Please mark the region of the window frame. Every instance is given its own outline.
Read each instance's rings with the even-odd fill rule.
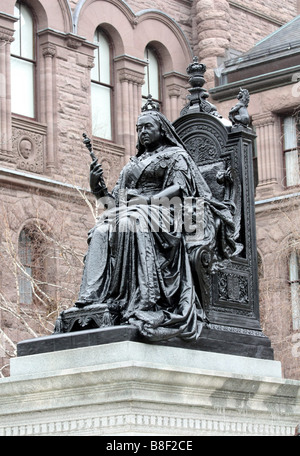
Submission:
[[[145,48],[144,53],[145,58],[143,59],[146,63],[145,68],[145,80],[148,79],[147,84],[148,89],[147,92],[143,90],[144,84],[142,88],[142,105],[144,105],[147,101],[149,94],[152,96],[153,101],[155,101],[159,106],[161,111],[162,109],[162,104],[163,106],[162,97],[162,80],[161,75],[162,73],[160,60],[159,55],[155,48],[152,46],[148,44]],[[158,98],[152,93],[151,92],[151,86],[149,80],[150,79],[149,72],[146,68],[148,69],[149,67],[149,59],[145,55],[149,51],[152,53],[156,60],[157,64],[158,71],[157,72],[158,94]]]
[[[111,141],[111,143],[114,139],[114,117],[113,113],[114,101],[114,87],[113,83],[114,79],[113,62],[113,47],[112,42],[110,38],[104,29],[99,25],[96,29],[94,35],[94,44],[96,44],[95,40],[95,36],[98,32],[103,36],[107,43],[109,52],[109,84],[101,81],[101,75],[99,76],[99,80],[93,79],[93,68],[91,71],[91,96],[93,88],[92,90],[93,85],[109,89],[110,105],[110,137],[100,136],[94,133],[93,110],[93,99],[91,100],[92,128],[93,136],[94,136],[102,140]],[[98,53],[99,71],[100,75],[100,47],[99,43],[94,51],[94,56],[96,51]]]
[[[11,87],[13,92],[12,75],[13,71],[12,66],[12,59],[18,59],[19,62],[24,62],[32,64],[32,102],[33,116],[13,111],[13,107],[11,107],[11,111],[14,116],[22,117],[28,119],[37,120],[37,56],[37,23],[35,14],[31,7],[25,2],[17,0],[15,4],[15,8],[18,4],[20,6],[19,11],[19,18],[15,23],[15,27],[20,26],[20,22],[22,6],[26,8],[30,14],[32,21],[32,59],[13,53],[11,48],[10,56],[11,68]],[[19,42],[22,43],[22,38],[20,38]]]
[[[300,162],[299,158],[300,154],[300,148],[299,139],[297,135],[297,131],[299,127],[300,118],[293,113],[287,113],[281,116],[281,125],[282,147],[282,154],[284,174],[284,187],[289,188],[296,187],[300,185]],[[298,182],[296,183],[294,182],[288,185],[288,178],[289,180],[288,174],[286,154],[295,151],[293,152],[297,152],[298,161],[297,159],[298,167]],[[286,133],[284,123],[287,118],[295,119],[294,120],[296,143],[295,147],[289,148],[285,148],[285,137]]]
[[[288,275],[289,279],[288,281],[290,288],[290,299],[292,315],[292,324],[293,330],[300,330],[300,257],[298,251],[292,250],[289,255],[288,260]],[[292,277],[291,271],[293,267],[297,277]],[[297,262],[292,266],[292,261]],[[296,259],[291,257],[296,256]]]
[[[31,8],[27,3],[18,0],[15,4],[15,8],[19,4],[19,18],[15,23],[15,27],[20,27],[20,23],[22,11],[22,7],[25,7],[30,14],[32,22],[32,59],[21,55],[15,54],[13,51],[13,46],[11,46],[10,58],[11,64],[11,88],[13,94],[13,89],[12,76],[13,72],[12,63],[13,59],[31,64],[32,68],[32,107],[33,111],[32,116],[27,114],[21,113],[13,110],[13,105],[11,108],[11,113],[15,116],[32,119],[33,120],[37,120],[37,24],[36,17],[33,10]],[[20,50],[20,54],[22,54],[22,40],[21,33],[19,33],[20,38],[19,40]]]
[[[33,301],[33,295],[32,282],[33,278],[32,255],[32,247],[31,249],[32,242],[32,238],[29,233],[25,226],[21,231],[19,235],[18,242],[18,253],[19,259],[21,266],[30,277],[30,279],[21,271],[18,276],[19,296],[19,300],[21,305],[32,305]],[[30,260],[28,261],[29,256],[30,256]]]
[[[19,291],[19,296],[20,304],[26,306],[32,306],[39,303],[39,296],[42,296],[45,290],[44,289],[47,285],[47,273],[45,259],[43,252],[47,246],[44,240],[40,234],[37,228],[34,224],[24,225],[19,234],[18,241],[18,255],[21,267],[25,269],[26,273],[30,270],[29,276],[32,278],[30,280],[21,269],[18,277]],[[25,284],[24,289],[29,284],[31,290],[30,293],[30,302],[26,298],[22,300],[22,294],[20,288],[20,281],[24,280]],[[23,262],[22,257],[22,248],[25,248],[26,261]],[[22,234],[24,234],[25,245],[22,246]],[[30,251],[30,262],[27,261],[29,257],[27,252]]]

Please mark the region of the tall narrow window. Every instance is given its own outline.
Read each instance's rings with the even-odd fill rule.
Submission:
[[[283,136],[284,152],[284,156],[286,175],[286,186],[291,186],[300,184],[299,165],[298,153],[297,142],[297,130],[296,119],[294,116],[284,117],[283,124]]]
[[[18,20],[15,24],[15,29],[14,40],[11,46],[11,104],[13,113],[33,118],[35,117],[35,102],[34,97],[35,87],[35,44],[34,23],[32,15],[28,7],[21,2],[17,2],[15,6],[15,11],[14,13]]]
[[[300,329],[300,302],[299,297],[300,299],[299,288],[299,257],[297,253],[293,251],[290,256],[289,261],[289,278],[291,290],[291,295],[292,315],[293,329],[296,330]]]
[[[20,304],[32,304],[41,300],[44,296],[47,287],[47,283],[45,263],[48,252],[47,246],[39,229],[33,225],[27,225],[21,232],[19,238],[18,250],[21,267],[19,274],[19,286]]]
[[[20,232],[19,241],[19,256],[20,262],[22,266],[22,270],[19,274],[19,284],[20,304],[32,304],[32,292],[33,266],[32,262],[33,260],[32,243],[32,239],[28,232],[24,229]]]
[[[94,37],[94,41],[97,46],[94,52],[95,64],[91,72],[92,83],[91,84],[92,110],[92,129],[93,135],[106,139],[111,140],[112,136],[111,104],[112,100],[111,69],[111,56],[110,45],[104,33],[98,28],[95,33]]]
[[[145,67],[145,82],[142,88],[142,92],[143,104],[145,103],[149,94],[151,94],[153,99],[161,105],[160,86],[160,74],[159,63],[157,58],[153,50],[147,45],[144,55],[144,60],[148,63]]]

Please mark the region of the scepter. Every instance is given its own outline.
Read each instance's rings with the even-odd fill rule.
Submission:
[[[83,142],[88,149],[90,153],[90,155],[93,161],[97,160],[97,158],[94,153],[92,149],[91,140],[87,137],[86,133],[83,133],[83,138],[84,138]]]
[[[86,133],[83,133],[83,142],[89,151],[90,153],[91,159],[92,157],[93,162],[98,160],[96,156],[93,151],[90,138],[87,137]],[[99,183],[101,188],[101,192],[105,195],[109,194],[103,177],[103,170],[101,164],[99,163],[98,165],[101,169],[102,172],[101,173],[99,176]]]

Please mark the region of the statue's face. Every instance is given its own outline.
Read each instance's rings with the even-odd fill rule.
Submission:
[[[140,142],[145,148],[147,150],[154,150],[157,146],[161,144],[162,140],[161,133],[161,129],[159,123],[154,120],[150,115],[145,115],[138,118],[137,127],[138,138]]]

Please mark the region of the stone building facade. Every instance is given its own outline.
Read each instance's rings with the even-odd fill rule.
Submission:
[[[300,316],[299,293],[299,171],[300,119],[299,115],[300,101],[300,68],[299,64],[300,44],[300,16],[298,15],[283,26],[261,40],[248,50],[237,57],[227,59],[218,73],[215,86],[210,92],[220,111],[226,115],[232,105],[232,94],[238,92],[240,86],[248,89],[251,95],[248,108],[257,137],[256,144],[257,177],[256,198],[256,217],[258,250],[260,265],[260,309],[264,330],[271,339],[276,357],[281,360],[285,377],[299,379]]]
[[[300,14],[300,0],[279,1],[181,0],[152,1],[122,0],[39,0],[23,1],[7,0],[0,10],[0,153],[1,255],[2,269],[0,273],[0,355],[3,367],[15,352],[15,345],[18,340],[51,332],[59,310],[71,306],[78,293],[88,230],[92,227],[95,214],[94,202],[88,190],[89,153],[82,143],[82,132],[92,137],[94,152],[101,158],[108,187],[113,186],[122,167],[135,152],[136,140],[135,121],[148,90],[160,104],[162,112],[171,120],[175,120],[186,102],[187,84],[186,69],[195,54],[207,66],[206,85],[220,113],[227,117],[230,108],[235,102],[240,80],[247,89],[247,75],[237,76],[235,85],[223,79],[229,77],[228,64],[243,56],[260,41],[273,34]],[[285,377],[299,379],[300,329],[292,320],[291,293],[295,302],[296,291],[292,292],[288,272],[289,255],[278,260],[279,245],[291,237],[292,229],[287,226],[286,217],[295,220],[298,207],[297,198],[288,198],[291,192],[283,180],[284,170],[281,153],[280,112],[290,114],[299,103],[297,71],[295,67],[290,77],[272,87],[271,76],[262,87],[250,86],[251,99],[249,110],[257,135],[258,185],[256,195],[258,245],[261,261],[261,311],[263,327],[273,344],[276,358],[282,361]],[[295,211],[282,214],[287,204]],[[291,191],[295,195],[299,190],[296,184]]]

